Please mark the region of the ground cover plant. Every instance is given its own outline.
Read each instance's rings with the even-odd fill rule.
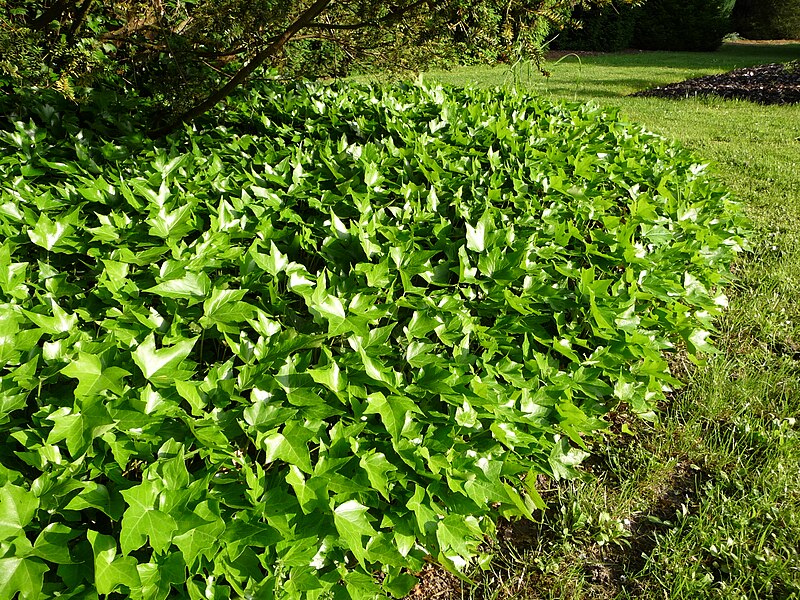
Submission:
[[[21,598],[121,596],[135,598],[365,598],[406,595],[429,560],[459,571],[475,558],[498,517],[527,518],[543,507],[537,477],[571,478],[611,407],[621,405],[647,419],[674,381],[664,354],[681,345],[692,355],[713,349],[707,338],[726,301],[719,288],[740,242],[735,207],[728,195],[687,152],[597,106],[555,104],[511,91],[448,90],[437,86],[273,86],[256,89],[228,106],[222,123],[205,122],[156,143],[135,133],[114,141],[96,133],[127,126],[120,112],[96,106],[79,115],[56,103],[35,105],[3,122],[0,200],[0,348],[2,385],[0,403],[0,596]]]
[[[763,105],[711,97],[682,99],[629,96],[636,91],[751,65],[786,62],[800,58],[800,45],[735,43],[715,53],[627,53],[571,57],[548,67],[554,75],[547,81],[523,79],[524,86],[554,99],[594,100],[621,107],[623,116],[671,138],[710,162],[722,182],[740,200],[752,226],[752,251],[739,255],[729,296],[730,306],[718,323],[720,352],[701,365],[673,363],[688,385],[663,403],[659,422],[649,425],[620,413],[611,416],[618,429],[626,423],[633,434],[611,434],[596,449],[596,458],[584,466],[582,479],[551,484],[541,491],[550,508],[532,527],[502,528],[493,544],[494,558],[490,571],[477,575],[478,585],[440,594],[437,598],[600,599],[794,598],[800,596],[800,402],[800,308],[795,290],[800,283],[800,182],[795,149],[800,138],[800,105]],[[473,68],[436,76],[449,81],[493,86],[512,79],[498,70]]]

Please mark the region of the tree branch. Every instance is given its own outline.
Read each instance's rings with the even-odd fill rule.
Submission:
[[[94,0],[84,0],[80,7],[77,15],[67,35],[67,40],[71,42],[83,25],[92,4]]]
[[[281,34],[271,43],[260,51],[246,64],[221,88],[178,117],[174,122],[169,125],[150,132],[152,137],[160,137],[174,131],[179,125],[193,120],[212,108],[231,93],[268,59],[278,53],[288,41],[301,30],[306,27],[326,9],[334,0],[317,0],[307,9]]]
[[[399,18],[418,7],[427,4],[438,4],[429,0],[418,0],[410,4],[395,10],[391,10],[389,14],[383,17],[371,20],[367,20],[351,24],[330,24],[315,22],[309,23],[308,27],[318,28],[330,30],[355,30],[387,23]]]

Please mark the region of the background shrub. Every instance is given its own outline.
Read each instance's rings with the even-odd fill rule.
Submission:
[[[572,17],[581,24],[576,27],[566,27],[550,45],[552,49],[611,52],[623,50],[631,47],[635,32],[637,11],[628,5],[617,6],[611,5],[589,9],[578,7]]]
[[[800,0],[738,0],[733,11],[733,29],[742,36],[749,39],[800,39]]]
[[[731,31],[730,16],[734,0],[649,0],[646,4],[637,10],[636,23],[636,32],[633,42],[636,48],[648,50],[687,51],[714,51],[721,45],[723,37]]]

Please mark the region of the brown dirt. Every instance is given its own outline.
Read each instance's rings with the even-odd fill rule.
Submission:
[[[739,99],[762,104],[794,104],[800,102],[800,63],[796,61],[786,64],[769,64],[743,68],[717,75],[711,75],[687,80],[678,83],[651,88],[631,95],[640,97],[653,97],[679,99],[701,96],[716,96],[732,99]]]
[[[787,39],[773,40],[757,40],[739,39],[734,41],[728,42],[724,45],[783,45],[800,44],[800,40],[791,40]]]
[[[459,579],[438,565],[428,565],[421,573],[417,574],[420,581],[404,600],[461,600],[462,585]]]

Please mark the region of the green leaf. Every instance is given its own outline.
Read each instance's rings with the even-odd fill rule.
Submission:
[[[307,371],[314,381],[335,392],[341,392],[345,390],[347,386],[347,382],[346,378],[342,373],[338,365],[335,361],[331,360],[330,364],[323,368],[311,369]]]
[[[482,218],[473,228],[469,223],[465,223],[466,231],[467,248],[475,252],[482,253],[486,250],[486,224]]]
[[[270,548],[278,542],[282,540],[281,534],[274,528],[268,525],[255,520],[236,519],[226,524],[225,532],[221,539],[226,542],[240,546],[253,546],[261,548]]]
[[[391,472],[398,469],[389,462],[384,454],[373,450],[361,458],[359,462],[360,466],[366,471],[373,488],[380,492],[387,501],[391,501],[389,494],[387,473]]]
[[[0,597],[12,599],[19,593],[18,600],[37,600],[42,597],[44,573],[48,571],[48,567],[38,559],[17,557],[0,558]]]
[[[215,288],[211,293],[211,297],[206,300],[203,305],[204,314],[200,322],[204,327],[219,323],[238,323],[253,317],[255,307],[242,301],[248,290],[242,289],[236,290]]]
[[[151,547],[157,552],[163,552],[169,547],[173,533],[177,528],[175,521],[170,515],[154,508],[158,495],[152,485],[144,483],[121,492],[128,506],[123,516],[120,537],[120,543],[122,552],[125,556],[140,548],[149,540]]]
[[[288,256],[282,254],[273,241],[270,241],[270,251],[269,255],[261,254],[252,249],[251,253],[254,259],[259,266],[273,276],[275,276],[284,271],[289,264]]]
[[[384,580],[383,584],[383,588],[392,594],[396,598],[403,598],[410,594],[414,587],[419,583],[419,579],[407,573],[399,572],[395,574],[389,573]]]
[[[33,322],[40,327],[47,333],[53,335],[57,335],[69,332],[75,328],[78,322],[78,317],[74,314],[70,314],[60,307],[54,299],[50,299],[50,307],[53,314],[53,317],[47,315],[31,311],[23,310],[23,313]]]
[[[411,420],[411,414],[421,412],[419,408],[409,399],[405,397],[391,396],[389,400],[382,393],[375,393],[368,396],[367,401],[368,407],[364,414],[379,414],[384,425],[387,431],[395,441],[399,440],[404,429]]]
[[[135,364],[139,367],[146,379],[155,384],[169,384],[177,368],[190,354],[198,338],[185,339],[167,348],[155,349],[155,337],[152,333],[131,353]]]
[[[131,590],[139,588],[141,584],[136,559],[129,556],[117,557],[117,546],[115,540],[110,536],[100,534],[92,530],[87,530],[87,537],[92,547],[94,558],[94,581],[98,594],[109,594],[123,585]]]
[[[173,210],[168,210],[164,206],[160,206],[153,216],[145,221],[150,225],[149,234],[166,239],[174,237],[181,237],[193,230],[192,217],[192,213],[193,205],[188,203]]]
[[[449,515],[437,523],[436,536],[443,553],[451,559],[455,557],[467,557],[473,555],[483,538],[483,534],[475,516]]]
[[[202,272],[187,272],[180,277],[166,280],[144,291],[163,297],[178,299],[193,299],[197,300],[206,298],[211,288],[211,281],[207,274]]]
[[[73,561],[69,551],[68,544],[69,541],[80,535],[80,531],[74,530],[61,523],[51,523],[40,532],[33,546],[35,555],[40,558],[49,562],[60,564],[71,564]]]
[[[703,353],[710,354],[719,354],[720,352],[717,348],[707,341],[711,334],[707,331],[699,329],[695,329],[687,338],[687,342],[689,347],[689,351],[693,354]]]
[[[70,377],[78,379],[79,383],[75,391],[76,398],[84,398],[100,394],[104,391],[108,390],[120,396],[124,391],[124,385],[123,378],[131,374],[120,367],[113,367],[104,368],[99,357],[81,352],[79,352],[77,358],[72,360],[61,372]]]
[[[362,541],[363,536],[372,536],[378,534],[368,520],[368,508],[354,500],[350,500],[334,508],[334,523],[337,530],[357,560],[363,564],[366,557],[365,545]]]
[[[478,424],[477,412],[469,403],[466,398],[461,406],[456,409],[455,419],[457,424],[463,427],[469,428],[473,428]]]
[[[73,219],[71,214],[65,218],[56,219],[55,221],[51,220],[46,214],[42,213],[34,228],[27,231],[28,235],[33,243],[44,248],[49,251],[53,250],[60,243],[71,234],[74,229],[72,225]]]
[[[582,450],[570,446],[566,438],[560,438],[554,445],[549,456],[548,461],[552,469],[554,478],[558,480],[563,478],[570,479],[578,475],[576,468],[589,454]]]
[[[572,349],[572,343],[566,337],[561,339],[554,339],[552,345],[553,349],[573,362],[577,363],[581,362],[580,358]]]
[[[63,440],[67,441],[67,449],[74,458],[83,455],[92,444],[95,439],[114,428],[115,423],[102,403],[95,401],[85,405],[80,411],[74,411],[68,407],[60,408],[46,418],[54,424],[46,439],[49,444],[55,444]]]
[[[23,535],[23,528],[30,524],[34,517],[39,506],[39,499],[31,492],[23,488],[7,482],[0,490],[0,540],[12,538]]]
[[[310,455],[307,443],[312,436],[311,432],[294,422],[290,422],[284,429],[282,433],[274,433],[264,438],[261,442],[261,447],[265,454],[264,463],[268,464],[278,459],[296,466],[306,473],[312,473],[313,469],[311,464]]]
[[[438,518],[437,512],[433,510],[429,496],[424,488],[415,484],[415,490],[413,495],[406,505],[415,518],[418,530],[424,535],[429,534],[437,528]]]
[[[378,165],[371,162],[366,165],[364,179],[365,183],[369,188],[373,188],[381,184],[384,179],[379,170]]]
[[[120,515],[114,510],[111,497],[107,487],[90,481],[83,484],[84,489],[70,500],[64,508],[67,510],[74,510],[78,511],[90,508],[99,510],[114,520],[119,520]]]
[[[199,525],[193,523],[190,529],[173,538],[173,542],[182,553],[188,567],[192,568],[197,558],[201,556],[212,559],[219,550],[219,541],[225,529],[225,524],[220,517],[217,509],[215,510],[210,502],[203,502],[194,509],[194,514],[199,520]],[[183,529],[182,521],[178,520],[177,525],[179,529]]]

